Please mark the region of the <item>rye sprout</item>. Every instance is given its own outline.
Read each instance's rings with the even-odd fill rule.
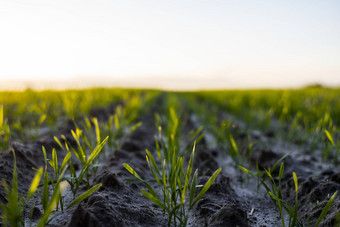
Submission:
[[[195,196],[196,188],[203,186],[198,184],[197,180],[198,170],[197,168],[192,177],[193,163],[195,150],[195,146],[194,146],[186,171],[185,170],[183,164],[183,157],[172,155],[170,166],[166,165],[166,159],[161,157],[159,146],[157,149],[158,160],[161,165],[160,169],[150,151],[146,150],[146,159],[149,167],[154,177],[154,178],[162,192],[162,196],[158,196],[153,188],[134,171],[132,167],[125,163],[123,164],[125,168],[141,182],[145,185],[148,190],[149,191],[141,190],[142,194],[158,206],[168,213],[168,227],[173,222],[176,227],[178,221],[180,226],[186,226],[188,219],[188,213],[192,208],[206,192],[210,187],[221,170],[221,168],[217,169],[202,188],[196,197]],[[187,201],[189,198],[189,204]]]
[[[76,141],[78,149],[71,147],[71,149],[73,153],[77,158],[81,165],[81,170],[79,174],[77,174],[71,159],[69,160],[70,170],[70,178],[67,178],[68,183],[70,184],[74,198],[81,184],[81,183],[85,183],[88,189],[90,188],[89,177],[89,170],[92,166],[93,165],[95,160],[99,155],[108,139],[108,137],[107,137],[98,145],[92,150],[89,156],[87,154],[86,149],[84,149],[81,145],[79,137],[81,132],[78,128],[75,133],[72,129],[72,134],[74,138]],[[67,150],[67,152],[70,152],[70,149],[67,143],[65,141],[65,148],[57,137],[54,137],[54,138],[61,148]]]
[[[187,165],[183,158],[179,151],[179,124],[180,122],[174,109],[170,107],[169,112],[169,124],[165,131],[166,133],[164,137],[162,134],[162,130],[161,126],[158,127],[159,131],[159,138],[155,137],[157,158],[155,159],[151,152],[146,149],[146,160],[150,170],[162,193],[162,196],[157,195],[154,188],[138,175],[138,174],[132,167],[125,163],[123,165],[137,180],[143,183],[147,189],[147,191],[141,189],[141,193],[151,201],[164,210],[168,215],[168,227],[172,223],[176,226],[186,226],[188,219],[188,213],[198,201],[206,192],[210,187],[219,173],[221,172],[221,168],[217,169],[203,187],[197,183],[198,170],[196,169],[192,176],[195,150],[195,143],[194,143],[189,162]],[[202,188],[196,197],[195,196],[196,188],[201,187]],[[156,122],[160,123],[161,119],[159,115],[156,115]],[[197,136],[200,132],[198,130]],[[185,171],[185,166],[187,167]]]
[[[18,176],[16,163],[16,159],[14,150],[12,150],[13,154],[14,162],[13,167],[13,171],[11,191],[6,181],[2,179],[2,184],[5,190],[6,196],[7,204],[0,203],[0,208],[2,211],[2,224],[5,226],[10,226],[15,227],[24,226],[24,219],[25,215],[24,214],[26,205],[30,199],[36,191],[40,181],[42,175],[43,169],[39,168],[32,181],[26,197],[18,193]]]
[[[272,168],[256,173],[254,173],[247,169],[241,166],[238,166],[241,170],[248,174],[249,176],[257,178],[258,182],[264,187],[267,193],[278,208],[282,224],[283,227],[285,226],[284,213],[285,210],[289,217],[288,227],[302,227],[303,223],[298,213],[298,190],[299,188],[298,183],[298,179],[295,172],[292,173],[295,189],[295,201],[293,205],[292,205],[282,198],[281,185],[282,178],[284,171],[284,163],[282,162],[280,166],[278,184],[276,182],[272,175],[272,173],[275,169],[278,164],[289,154],[287,154],[280,159],[280,160],[276,162]],[[324,218],[331,206],[337,194],[337,190],[330,199],[322,211],[317,221],[316,226],[320,223],[320,221]],[[270,184],[266,183],[266,179],[269,179]]]
[[[69,177],[63,177],[68,167],[67,164],[70,160],[71,156],[71,152],[68,152],[59,169],[58,164],[56,151],[53,147],[52,154],[52,160],[48,160],[46,156],[46,151],[44,147],[42,147],[43,152],[45,160],[45,168],[42,187],[43,187],[42,193],[38,190],[43,208],[45,213],[51,213],[54,209],[58,209],[58,204],[59,202],[62,211],[64,211],[64,203],[61,192],[67,187],[66,181],[69,182]],[[76,198],[74,198],[72,202],[65,208],[68,209],[77,204],[81,202],[102,186],[102,184],[97,184],[92,187],[80,195]],[[47,171],[47,163],[49,163],[53,169],[55,176],[53,180]],[[44,217],[42,222],[45,224],[51,221],[55,216],[48,220],[49,214],[46,220]],[[50,197],[49,185],[52,185],[52,189],[53,193]]]
[[[11,135],[10,128],[7,122],[7,120],[8,119],[4,118],[4,112],[3,105],[0,105],[0,146],[2,150],[6,150],[8,147],[9,140]]]
[[[333,150],[335,151],[334,158],[334,164],[337,165],[338,163],[338,158],[340,150],[340,142],[338,141],[334,141],[333,137],[334,139],[333,130],[329,131],[325,129],[324,132],[328,140],[328,144],[327,144],[325,149],[323,153],[326,153],[328,156]]]

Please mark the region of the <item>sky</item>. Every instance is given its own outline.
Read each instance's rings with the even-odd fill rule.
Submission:
[[[340,1],[289,0],[285,1],[193,0],[170,1],[158,0],[91,0],[52,0],[0,0],[0,85],[36,83],[65,85],[65,80],[72,84],[136,86],[153,87],[214,88],[293,87],[316,83],[340,87]]]

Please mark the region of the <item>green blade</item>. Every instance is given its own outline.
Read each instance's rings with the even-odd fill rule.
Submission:
[[[197,186],[197,181],[198,169],[196,169],[193,176],[192,182],[190,187],[189,200],[189,207],[192,207],[192,203],[194,198],[196,186]]]
[[[70,159],[72,154],[70,153],[72,152],[68,152],[63,161],[60,169],[62,172],[63,170],[67,164]]]
[[[39,169],[35,175],[33,179],[30,187],[29,190],[26,200],[28,201],[35,192],[37,189],[43,172],[43,168],[42,167],[40,168]]]
[[[195,199],[190,208],[203,196],[210,187],[219,173],[220,173],[222,169],[220,168],[216,170],[206,183]]]
[[[186,192],[189,182],[192,170],[194,157],[195,150],[196,144],[196,143],[195,141],[192,152],[187,169],[185,177],[185,181],[183,191],[182,190],[181,202],[184,203],[185,201],[185,196]]]
[[[163,203],[155,196],[146,191],[142,190],[141,189],[141,193],[151,201],[163,209],[167,211],[169,211],[169,210],[165,205],[164,203]]]
[[[332,205],[336,196],[337,196],[338,192],[337,190],[331,197],[330,199],[325,206],[320,215],[315,225],[315,227],[317,227],[320,223],[324,217],[325,217]]]
[[[333,145],[335,144],[333,139],[332,136],[329,131],[325,129],[324,132],[326,135],[330,143]]]
[[[54,170],[54,171],[56,174],[57,175],[59,171],[58,168],[58,162],[57,157],[56,150],[54,147],[52,151],[52,156],[53,166],[52,166]]]
[[[160,172],[156,163],[151,153],[147,148],[146,151],[146,152],[149,159],[152,165],[156,171],[159,176],[160,174]]]
[[[138,174],[137,172],[133,170],[133,168],[129,165],[125,163],[123,163],[123,165],[125,168],[127,170],[134,176],[140,180],[140,181],[144,181]]]
[[[102,184],[98,184],[94,186],[79,196],[70,203],[67,207],[67,209],[68,209],[75,205],[76,204],[81,202],[88,197],[102,186]]]

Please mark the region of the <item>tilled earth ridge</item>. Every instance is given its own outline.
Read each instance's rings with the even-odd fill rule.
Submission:
[[[92,176],[93,184],[102,182],[103,186],[80,205],[69,210],[51,222],[50,226],[167,226],[167,215],[158,207],[143,196],[140,192],[143,184],[125,181],[133,176],[123,168],[123,163],[128,163],[145,179],[153,179],[145,158],[145,147],[153,153],[155,149],[154,136],[157,133],[153,115],[156,110],[152,110],[148,115],[141,118],[143,125],[125,138],[120,148],[109,155],[106,155],[96,176]],[[191,211],[189,221],[189,226],[280,226],[279,214],[273,203],[261,188],[257,190],[257,182],[253,179],[247,179],[238,169],[226,152],[217,147],[210,146],[206,135],[197,145],[196,156],[194,164],[199,170],[199,180],[202,185],[218,167],[222,167],[223,170],[207,192]],[[295,197],[295,191],[292,176],[294,170],[299,178],[299,213],[305,224],[313,226],[329,198],[336,190],[340,190],[340,173],[339,168],[328,164],[322,164],[316,153],[310,154],[303,152],[303,148],[287,142],[278,141],[269,135],[256,132],[254,136],[262,142],[255,146],[251,157],[252,161],[258,160],[261,169],[270,167],[287,152],[293,153],[284,160],[285,166],[285,174],[282,181],[282,190],[284,198],[293,204]],[[44,165],[41,147],[45,146],[48,152],[54,147],[58,147],[52,138],[44,137],[36,141],[23,144],[14,143],[13,148],[16,153],[20,193],[26,192],[34,175],[32,169]],[[0,153],[0,178],[11,182],[13,167],[13,157],[10,151]],[[328,214],[322,222],[320,226],[334,226],[336,218],[340,211],[340,201],[337,197]],[[192,129],[197,129],[199,124],[190,116],[184,122],[183,136]],[[95,110],[93,115],[107,116],[106,109]],[[4,191],[0,186],[0,201],[5,202]],[[239,132],[240,137],[234,137],[239,143],[247,143]],[[58,161],[62,160],[64,153],[58,149]],[[40,210],[35,208],[35,217],[39,217]],[[72,142],[72,138],[68,133],[63,134]],[[241,127],[236,130],[247,131]],[[278,172],[274,172],[273,176],[277,176]],[[51,158],[50,151],[47,158]],[[192,141],[183,141],[187,143]]]

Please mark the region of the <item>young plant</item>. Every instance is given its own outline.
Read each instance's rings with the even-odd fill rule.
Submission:
[[[121,106],[117,106],[115,114],[110,116],[107,122],[101,122],[101,124],[99,124],[100,131],[105,135],[109,136],[110,140],[108,140],[108,147],[112,150],[117,150],[120,146],[123,138],[130,133],[140,127],[142,123],[140,122],[133,124],[134,118],[132,120],[131,117],[127,116],[128,114],[125,109],[123,110]]]
[[[156,139],[157,153],[158,160],[161,167],[160,169],[150,151],[146,150],[146,159],[149,167],[154,177],[154,178],[162,192],[162,196],[157,195],[154,189],[134,171],[132,167],[125,163],[123,164],[126,169],[141,182],[145,185],[148,190],[149,191],[141,190],[141,193],[151,201],[168,213],[168,227],[172,223],[176,226],[179,221],[179,226],[186,226],[188,219],[188,213],[192,208],[206,192],[210,187],[219,173],[221,172],[221,168],[217,169],[203,187],[196,197],[195,196],[196,188],[201,187],[201,185],[197,185],[197,178],[198,172],[197,168],[192,177],[193,164],[195,149],[194,145],[186,171],[184,169],[184,164],[183,157],[177,155],[173,152],[168,156],[171,156],[169,165],[166,164],[167,161],[165,156],[162,156]],[[189,197],[189,201],[187,200],[187,196]]]
[[[3,105],[0,105],[0,147],[2,150],[6,150],[8,147],[9,140],[11,135],[10,129],[6,118],[4,118],[4,114]]]
[[[325,206],[316,222],[315,227],[318,227],[323,218],[325,217],[332,205],[338,193],[338,191],[336,191],[331,197]],[[340,223],[338,223],[336,225],[337,226],[340,226],[340,224]],[[340,214],[338,214],[336,220],[338,217]],[[338,224],[339,224],[339,225],[337,225]]]
[[[89,177],[89,170],[92,166],[93,165],[95,160],[99,155],[108,139],[108,137],[107,137],[98,145],[90,152],[90,156],[87,156],[86,149],[85,151],[81,145],[79,137],[81,132],[77,129],[75,133],[73,130],[71,131],[73,136],[76,141],[78,149],[71,147],[72,152],[74,153],[81,165],[81,170],[79,174],[77,174],[71,159],[69,160],[70,170],[70,178],[67,178],[68,183],[70,184],[73,195],[75,197],[81,183],[85,183],[88,189],[90,188]],[[69,146],[68,146],[66,142],[65,143],[65,148],[57,137],[54,137],[54,138],[61,148],[70,152]]]
[[[279,178],[278,185],[272,175],[272,173],[275,169],[278,163],[280,163],[288,154],[284,155],[279,161],[275,163],[273,167],[268,170],[264,170],[264,172],[253,173],[249,170],[241,166],[238,166],[240,170],[241,170],[248,174],[249,176],[257,178],[258,182],[264,187],[267,193],[278,208],[283,227],[285,226],[284,215],[284,210],[289,215],[289,221],[288,226],[290,227],[303,226],[303,222],[298,213],[298,179],[294,171],[293,174],[293,178],[295,189],[295,201],[293,205],[289,204],[286,200],[283,199],[281,191],[281,182],[284,170],[284,163],[282,162],[280,166],[279,174]],[[316,226],[318,225],[325,216],[330,208],[338,192],[336,191],[326,205],[322,211],[317,221]],[[269,178],[270,185],[265,181]]]
[[[324,132],[328,140],[328,143],[323,151],[323,156],[329,156],[333,149],[335,151],[334,156],[334,164],[337,165],[338,163],[338,158],[340,150],[340,142],[338,141],[334,141],[333,137],[334,139],[333,130],[329,131],[325,129]]]
[[[42,187],[43,187],[42,193],[38,190],[43,208],[44,210],[44,214],[41,219],[41,223],[44,225],[49,222],[55,217],[60,214],[57,214],[53,217],[49,219],[48,218],[52,212],[56,209],[58,210],[58,204],[60,204],[61,210],[63,213],[64,209],[64,202],[62,196],[62,192],[67,186],[66,180],[69,183],[69,179],[66,177],[64,175],[67,169],[67,164],[70,160],[71,156],[71,152],[68,152],[59,169],[58,164],[56,151],[54,148],[52,151],[52,160],[48,160],[46,156],[46,151],[44,147],[42,147],[43,152],[45,160],[45,168]],[[75,205],[79,203],[89,196],[94,192],[100,188],[103,184],[97,184],[92,187],[73,200],[67,207],[66,209],[68,209]],[[55,178],[53,180],[50,176],[47,171],[47,161],[51,166],[55,174]],[[52,185],[52,195],[50,195],[49,185]]]
[[[14,162],[13,167],[12,186],[11,191],[6,181],[2,180],[2,184],[5,190],[6,196],[7,204],[0,203],[0,208],[2,211],[2,224],[5,226],[10,226],[15,227],[24,226],[24,221],[25,213],[24,215],[25,208],[29,200],[33,195],[36,191],[40,181],[42,175],[43,169],[39,168],[32,181],[31,185],[29,189],[26,197],[19,195],[18,188],[18,176],[16,163],[16,159],[14,150],[12,150],[13,154]]]
[[[52,189],[53,191],[58,190],[61,181],[62,181],[66,179],[63,177],[68,166],[67,165],[71,157],[71,152],[68,152],[64,159],[60,168],[59,169],[57,155],[55,148],[53,148],[52,153],[52,160],[48,160],[46,154],[46,150],[44,146],[43,145],[42,149],[45,161],[45,167],[43,185],[43,192],[42,194],[39,192],[41,199],[42,204],[45,211],[48,207],[49,197],[49,185],[52,185]],[[54,179],[48,174],[47,169],[47,161],[53,169],[55,175]],[[60,207],[63,212],[64,205],[63,207],[63,200],[62,196],[60,196],[59,201]],[[58,205],[57,208],[58,210]]]

